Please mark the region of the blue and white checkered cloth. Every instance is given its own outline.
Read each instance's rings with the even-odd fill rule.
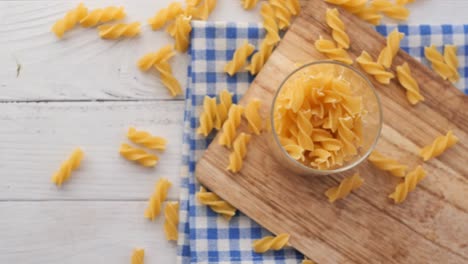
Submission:
[[[257,46],[264,35],[263,28],[258,24],[194,21],[191,39],[191,47],[189,53],[191,59],[188,69],[188,79],[187,83],[183,146],[183,166],[181,175],[180,216],[178,251],[178,263],[299,263],[304,257],[292,248],[287,248],[283,250],[258,254],[252,251],[252,242],[270,233],[240,212],[228,222],[205,206],[199,204],[196,200],[195,195],[200,188],[194,177],[195,166],[197,161],[213,138],[215,133],[206,138],[197,135],[195,131],[199,124],[199,116],[202,110],[202,102],[205,95],[214,96],[218,95],[220,91],[227,88],[234,96],[235,103],[243,95],[253,78],[247,72],[241,72],[232,77],[225,74],[223,70],[225,63],[231,59],[235,49],[246,40]],[[402,48],[411,55],[427,64],[424,58],[424,46],[435,45],[440,49],[446,44],[454,44],[458,46],[459,69],[461,80],[456,84],[458,88],[468,94],[468,26],[411,26],[399,25],[398,29],[406,35],[401,44]],[[385,36],[396,26],[380,26],[376,29]]]

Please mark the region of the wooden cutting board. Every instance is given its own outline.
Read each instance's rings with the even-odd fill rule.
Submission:
[[[372,79],[382,101],[384,114],[384,127],[376,150],[398,159],[413,168],[421,163],[428,175],[402,205],[396,205],[387,197],[401,180],[376,169],[366,161],[357,168],[365,180],[364,185],[345,199],[331,205],[323,193],[329,188],[337,185],[341,179],[355,171],[338,175],[317,177],[295,175],[287,171],[269,155],[267,133],[252,137],[243,169],[237,175],[226,171],[229,151],[218,145],[216,137],[197,165],[196,176],[201,183],[273,233],[287,233],[291,234],[290,245],[318,263],[468,263],[468,97],[463,94],[428,68],[410,57],[407,53],[400,51],[394,61],[393,72],[396,65],[408,62],[426,100],[413,108],[406,99],[405,92],[394,79],[390,85],[381,85]],[[280,83],[299,63],[324,59],[325,57],[316,51],[313,44],[319,35],[329,38],[331,33],[325,22],[326,3],[316,0],[303,9],[301,16],[297,18],[263,69],[240,102],[243,106],[254,97],[263,101],[262,113],[266,120],[270,108],[273,95]],[[354,59],[364,49],[376,58],[380,51],[385,45],[385,39],[369,25],[350,14],[340,10],[352,43],[350,53]],[[419,148],[431,142],[437,136],[445,133],[451,128],[461,141],[441,156],[424,164],[417,154]],[[245,119],[239,130],[248,131]]]

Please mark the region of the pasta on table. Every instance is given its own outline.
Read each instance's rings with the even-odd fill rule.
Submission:
[[[132,127],[130,127],[127,133],[127,135],[128,139],[137,144],[139,144],[145,147],[150,149],[161,150],[165,150],[166,148],[167,140],[161,137],[154,136],[149,133],[145,131],[139,131]]]
[[[377,62],[382,65],[386,68],[390,68],[392,64],[392,62],[394,58],[400,49],[400,41],[404,38],[404,34],[399,32],[396,28],[395,30],[390,33],[387,37],[387,44],[380,53],[378,57]]]
[[[100,8],[93,10],[87,14],[84,18],[80,20],[80,25],[84,27],[91,27],[95,26],[99,24],[122,19],[125,18],[126,15],[124,7],[109,6],[109,7],[104,8]]]
[[[152,29],[155,30],[161,29],[163,27],[168,23],[174,20],[176,17],[184,12],[181,3],[177,2],[172,2],[165,8],[160,9],[152,18],[148,19],[148,24],[150,24]]]
[[[373,76],[379,83],[384,84],[389,84],[391,80],[395,77],[393,73],[386,71],[385,67],[381,64],[379,63],[374,61],[371,55],[365,51],[362,51],[361,55],[356,59],[356,60],[363,70],[367,73]]]
[[[168,240],[177,241],[178,237],[178,233],[179,213],[179,202],[168,202],[164,210],[165,216],[164,229],[167,241]]]
[[[131,38],[136,36],[140,34],[141,28],[141,24],[138,22],[132,22],[134,23],[126,24],[122,24],[124,23],[119,24],[109,25],[102,25],[98,27],[99,34],[101,38],[106,39],[117,39],[122,37]]]
[[[259,112],[260,110],[261,105],[261,101],[257,100],[253,100],[247,104],[245,108],[244,115],[248,122],[249,129],[256,135],[260,135],[261,131],[262,131],[263,125],[262,119]]]
[[[163,202],[166,200],[167,196],[169,190],[172,185],[173,184],[166,179],[162,178],[156,183],[155,189],[149,200],[148,206],[145,211],[144,214],[145,218],[146,218],[152,221],[160,214]]]
[[[321,35],[318,40],[315,41],[315,48],[330,59],[338,61],[349,65],[353,64],[353,62],[351,58],[345,49],[338,47],[333,41],[324,39],[323,39]]]
[[[242,68],[245,64],[248,57],[254,52],[255,48],[254,46],[246,41],[234,52],[232,60],[227,63],[224,68],[225,72],[232,76],[240,70],[242,69]]]
[[[250,141],[251,137],[250,135],[244,133],[240,133],[236,138],[234,141],[233,145],[233,149],[229,157],[229,164],[227,168],[227,170],[228,170],[234,173],[240,171],[243,165],[243,159],[246,157],[247,153],[247,146]]]
[[[261,239],[254,241],[253,245],[252,245],[255,252],[260,253],[264,253],[268,251],[269,250],[275,250],[275,251],[283,249],[288,243],[289,241],[290,235],[285,233],[283,233],[276,236],[266,236]]]
[[[413,105],[414,105],[421,101],[424,101],[424,97],[421,95],[419,85],[417,81],[415,80],[411,74],[411,71],[409,66],[406,62],[401,65],[396,67],[397,77],[397,78],[400,83],[406,90],[406,95],[409,102]]]
[[[453,134],[453,131],[449,130],[445,136],[439,136],[429,145],[425,147],[420,150],[420,155],[423,159],[425,161],[430,160],[428,159],[434,158],[440,155],[449,148],[451,147],[457,143],[459,139]]]
[[[217,113],[216,98],[212,98],[208,96],[204,96],[203,107],[203,111],[201,115],[200,116],[200,125],[197,129],[197,133],[202,135],[206,137],[213,130]]]
[[[72,171],[77,169],[79,167],[84,156],[84,152],[79,148],[76,148],[65,162],[62,163],[60,168],[52,177],[52,182],[59,186],[59,187],[70,178]]]
[[[418,166],[412,171],[407,174],[404,179],[404,182],[398,184],[393,193],[389,195],[389,198],[393,199],[395,203],[402,203],[407,197],[409,193],[415,189],[418,183],[426,177],[426,171],[420,166]]]
[[[227,119],[228,117],[229,109],[231,108],[232,104],[232,97],[233,95],[227,90],[225,89],[220,92],[219,99],[220,103],[216,105],[216,115],[214,127],[218,130],[222,128],[222,126]]]
[[[328,25],[332,30],[332,36],[339,48],[348,49],[350,45],[350,40],[348,35],[345,31],[345,27],[343,22],[340,17],[338,11],[335,7],[334,9],[327,9],[326,14],[326,22]]]
[[[197,199],[201,204],[209,206],[213,211],[217,213],[222,215],[225,219],[230,220],[236,213],[236,208],[220,198],[219,196],[212,192],[207,191],[204,187],[200,187],[200,191],[196,193],[196,197]]]
[[[375,166],[381,170],[387,171],[391,173],[393,176],[400,177],[404,177],[408,168],[408,166],[402,164],[396,160],[390,158],[383,155],[379,152],[375,151],[373,151],[369,157],[368,160]]]
[[[135,248],[132,255],[131,260],[131,264],[144,264],[144,257],[145,253],[144,249],[139,248]]]
[[[333,203],[334,202],[339,199],[341,199],[345,197],[351,193],[352,191],[357,189],[361,187],[364,181],[357,172],[355,174],[342,180],[338,187],[334,187],[327,190],[325,194],[328,198],[329,202]]]
[[[76,26],[76,24],[80,22],[83,18],[87,16],[88,12],[88,10],[83,3],[80,3],[77,7],[67,12],[65,16],[57,21],[53,26],[51,30],[53,31],[58,38],[62,38],[65,32],[69,31],[70,30]]]
[[[220,136],[219,137],[219,144],[228,148],[231,148],[233,140],[235,139],[236,135],[236,131],[241,122],[242,114],[244,112],[244,108],[243,107],[239,105],[233,104],[230,109],[229,111],[227,120],[224,123],[222,127],[222,131]]]
[[[121,156],[130,161],[133,161],[140,164],[141,165],[147,167],[153,167],[158,163],[159,159],[160,158],[155,155],[147,152],[143,149],[136,148],[128,144],[122,142],[119,152]]]

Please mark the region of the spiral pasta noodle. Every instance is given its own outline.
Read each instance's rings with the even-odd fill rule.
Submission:
[[[232,105],[232,97],[233,95],[226,90],[222,90],[219,96],[220,103],[216,106],[217,108],[215,121],[214,128],[218,129],[218,130],[222,128],[222,126],[228,117],[229,110]]]
[[[280,37],[278,33],[279,29],[277,23],[275,19],[275,13],[274,9],[272,5],[268,3],[263,3],[260,10],[260,13],[263,20],[263,26],[267,32],[264,41],[269,45],[275,45],[280,41]]]
[[[310,117],[308,116],[303,112],[298,112],[298,115],[296,120],[297,124],[298,132],[296,137],[299,145],[305,150],[312,151],[314,150],[314,143],[311,137],[313,130],[313,126],[310,122]]]
[[[241,0],[241,4],[242,6],[245,10],[249,10],[255,8],[258,2],[258,0]]]
[[[289,0],[284,2],[286,3],[285,4],[291,14],[295,16],[300,14],[301,9],[301,5],[299,1],[300,0]]]
[[[163,27],[169,22],[173,20],[179,15],[183,13],[183,9],[181,4],[178,2],[174,2],[172,3],[171,3],[165,8],[160,9],[152,18],[148,19],[148,24],[150,24],[152,29],[155,30],[161,29]]]
[[[275,12],[275,16],[279,27],[282,31],[290,26],[291,14],[287,6],[286,5],[286,1],[276,0],[269,0],[269,2],[272,6]]]
[[[179,202],[168,202],[165,207],[164,214],[165,212],[164,232],[165,230],[166,239],[170,241],[177,241],[178,237],[178,233],[179,213]]]
[[[87,14],[84,18],[80,20],[80,25],[84,27],[91,27],[95,26],[100,23],[103,23],[111,21],[123,19],[126,15],[124,8],[125,7],[108,6],[110,7],[107,7],[102,9],[100,8],[93,10]]]
[[[412,3],[416,0],[396,0],[396,4],[401,5],[405,5],[409,3]]]
[[[420,166],[418,166],[412,171],[407,174],[404,179],[404,182],[398,184],[393,193],[389,195],[389,198],[393,199],[395,203],[402,203],[407,197],[409,193],[415,189],[418,183],[426,177],[426,171]]]
[[[231,205],[225,201],[223,200],[217,195],[215,193],[209,192],[203,187],[200,187],[200,191],[196,193],[196,197],[197,199],[201,204],[209,206],[213,211],[223,216],[225,219],[230,220],[236,213],[236,208],[235,208]]]
[[[390,172],[393,175],[397,177],[404,177],[408,168],[408,166],[402,164],[396,160],[387,157],[376,151],[373,151],[369,157],[368,159],[373,165],[382,170]]]
[[[256,135],[260,135],[261,132],[263,127],[262,123],[262,119],[259,113],[259,112],[261,105],[261,101],[257,100],[252,100],[254,101],[249,102],[245,108],[244,115],[248,122],[249,129]]]
[[[358,173],[355,174],[342,180],[339,186],[331,188],[325,193],[328,198],[329,202],[333,203],[334,202],[339,199],[341,199],[345,197],[349,194],[354,190],[358,189],[363,183],[364,181],[360,176]]]
[[[187,51],[189,44],[189,39],[190,33],[192,29],[190,22],[191,21],[190,17],[188,17],[184,15],[179,15],[176,19],[174,23],[175,27],[174,37],[175,41],[175,49],[180,52],[184,52]]]
[[[206,137],[207,136],[208,136],[214,127],[214,125],[217,113],[216,98],[212,98],[208,96],[204,96],[203,107],[203,112],[200,116],[200,125],[197,129],[197,133],[202,135]]]
[[[172,97],[182,94],[182,90],[181,85],[175,76],[173,75],[172,68],[168,62],[161,62],[159,63],[154,65],[154,66],[159,73],[160,75],[161,80],[164,85],[168,90],[170,93]]]
[[[244,66],[247,59],[254,51],[255,47],[251,44],[246,41],[234,52],[232,60],[227,63],[224,68],[225,72],[232,76],[238,72]]]
[[[385,70],[384,66],[379,63],[374,61],[371,55],[369,54],[365,51],[363,51],[359,57],[356,60],[360,66],[364,69],[365,72],[371,75],[380,83],[385,84],[389,84],[390,80],[394,78],[394,74]]]
[[[370,23],[374,25],[379,25],[381,22],[382,17],[374,7],[370,6],[367,6],[363,8],[355,13],[355,15],[361,19]]]
[[[336,8],[332,9],[327,9],[326,14],[326,22],[328,25],[332,30],[332,36],[335,41],[338,45],[339,48],[348,49],[350,44],[350,40],[347,33],[345,31],[345,27],[343,22],[340,18],[340,14]]]
[[[451,71],[452,73],[449,79],[452,82],[457,82],[460,78],[458,71],[459,62],[457,56],[457,47],[453,45],[445,45],[444,50],[444,60],[447,65]]]
[[[194,7],[199,5],[200,4],[202,0],[185,0],[185,1],[187,5],[187,6],[191,6]]]
[[[127,133],[127,135],[128,139],[137,144],[141,145],[150,149],[163,150],[167,149],[166,148],[167,140],[161,137],[154,136],[149,133],[145,131],[137,131],[134,127],[130,127]]]
[[[144,264],[144,257],[145,253],[144,249],[139,248],[135,248],[133,251],[131,259],[131,264]]]
[[[387,44],[385,48],[381,51],[378,57],[377,62],[384,66],[386,68],[390,68],[393,60],[400,48],[400,41],[404,38],[404,34],[399,32],[396,28],[395,30],[390,33],[387,37]]]
[[[217,4],[217,0],[204,0],[198,7],[193,10],[192,15],[195,19],[206,20],[207,20],[209,16],[215,8]]]
[[[127,159],[127,160],[136,162],[143,166],[148,167],[153,167],[158,163],[159,159],[156,155],[151,154],[142,149],[135,148],[127,144],[123,143],[122,143],[119,151],[120,155]]]
[[[148,53],[138,60],[137,65],[138,66],[140,70],[145,71],[149,70],[153,66],[162,62],[166,62],[167,61],[175,55],[175,53],[172,45],[168,44],[160,49],[156,52]]]
[[[252,246],[255,252],[258,253],[264,253],[268,251],[269,250],[276,250],[274,251],[280,250],[285,247],[288,243],[289,241],[290,235],[285,233],[283,233],[276,236],[277,237],[271,236],[266,236],[258,240],[254,241],[253,245]]]
[[[77,7],[67,12],[65,16],[54,23],[54,24],[51,30],[58,38],[62,38],[65,32],[70,30],[75,27],[76,24],[88,14],[88,10],[83,3],[80,3]]]
[[[76,148],[65,162],[62,163],[58,171],[54,173],[54,174],[51,179],[53,183],[54,183],[59,187],[66,181],[70,178],[72,171],[77,169],[80,165],[81,161],[84,157],[84,153],[80,148]]]
[[[252,58],[251,59],[251,63],[245,68],[253,75],[255,75],[260,72],[266,62],[271,55],[273,51],[274,46],[268,44],[266,40],[263,40],[260,47],[259,51],[253,54]]]
[[[429,145],[421,149],[419,154],[423,159],[425,161],[430,160],[428,159],[434,158],[440,155],[449,148],[456,144],[459,140],[455,135],[454,135],[452,130],[449,130],[445,136],[439,136]]]
[[[355,14],[365,8],[367,3],[367,0],[325,0],[325,2],[332,4],[334,4],[342,7],[351,13]]]
[[[169,190],[172,185],[172,183],[166,179],[162,178],[161,177],[156,184],[155,189],[149,200],[147,208],[145,210],[144,214],[145,218],[146,218],[152,221],[160,214],[163,202],[166,200],[167,196]]]
[[[126,24],[102,25],[98,27],[100,37],[104,39],[117,39],[122,37],[126,37],[129,38],[137,36],[140,32],[140,23],[138,22],[132,22],[134,23]]]
[[[414,105],[421,101],[424,101],[424,97],[421,95],[419,85],[416,80],[412,77],[411,72],[409,65],[405,61],[405,63],[401,65],[396,67],[397,77],[400,83],[406,90],[406,95],[409,102]]]
[[[446,80],[452,77],[453,75],[452,69],[446,63],[442,54],[438,51],[434,45],[429,46],[431,47],[425,47],[424,51],[426,59],[430,61],[432,65],[433,70],[437,73],[445,80]]]
[[[319,41],[318,39],[315,43],[315,48],[320,52],[328,57],[329,59],[338,61],[346,64],[351,65],[353,62],[348,53],[344,49],[337,47],[333,41],[324,39],[320,36]]]
[[[375,8],[377,10],[381,12],[386,16],[394,19],[401,20],[407,20],[408,17],[410,12],[409,11],[406,7],[402,5],[396,4],[388,0],[374,0],[371,2],[371,6]]]
[[[235,104],[233,104],[229,110],[228,117],[226,121],[224,123],[222,127],[222,132],[219,137],[219,144],[226,147],[231,148],[232,144],[233,141],[236,136],[236,131],[241,122],[242,112],[243,114],[244,109],[243,107]]]
[[[302,260],[301,264],[317,264],[315,262],[309,259],[305,258],[306,259]]]
[[[233,143],[233,150],[230,155],[229,158],[229,164],[227,168],[227,170],[228,170],[234,173],[240,171],[243,165],[243,160],[247,154],[247,146],[251,138],[251,136],[247,134],[243,133],[240,133],[236,138]]]

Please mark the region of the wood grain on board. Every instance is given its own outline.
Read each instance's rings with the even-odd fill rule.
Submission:
[[[464,263],[468,261],[468,201],[466,197],[468,191],[468,98],[439,76],[401,50],[393,62],[392,70],[404,62],[408,62],[426,100],[416,106],[411,106],[406,99],[405,92],[394,79],[390,85],[381,85],[371,78],[381,98],[384,115],[384,125],[377,149],[407,164],[412,168],[421,163],[428,172],[428,176],[402,205],[395,205],[387,197],[401,180],[374,168],[366,161],[353,171],[337,175],[320,177],[294,175],[286,170],[269,155],[268,136],[264,134],[252,137],[243,169],[237,175],[226,171],[229,151],[217,144],[215,139],[197,165],[197,178],[204,185],[269,230],[276,234],[285,232],[291,234],[290,245],[319,263]],[[330,30],[324,21],[327,4],[322,1],[310,1],[309,5],[303,10],[241,101],[242,106],[254,98],[262,100],[262,113],[266,120],[270,107],[273,95],[286,75],[294,69],[296,63],[326,59],[312,45],[320,35],[330,39]],[[344,11],[340,10],[352,43],[349,53],[355,59],[364,49],[376,58],[385,44],[385,39],[370,26]],[[459,138],[461,142],[441,156],[424,164],[417,154],[420,147],[430,143],[437,136],[445,133],[451,128]],[[329,188],[338,184],[341,178],[359,170],[366,183],[358,190],[345,199],[331,205],[323,193]],[[239,130],[248,130],[244,120]]]

